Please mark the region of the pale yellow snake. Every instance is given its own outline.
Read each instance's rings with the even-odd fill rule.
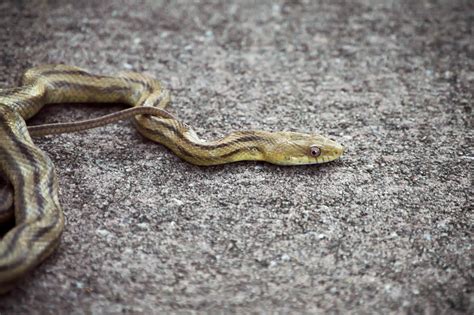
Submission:
[[[0,239],[0,293],[8,291],[16,281],[50,255],[58,243],[64,226],[64,218],[58,198],[58,184],[52,162],[44,152],[35,146],[30,136],[35,136],[75,131],[96,127],[120,119],[132,117],[139,132],[146,137],[164,145],[184,160],[197,165],[211,165],[246,160],[257,160],[283,165],[294,165],[324,163],[338,158],[343,152],[342,146],[333,141],[318,135],[289,132],[244,131],[234,132],[219,140],[207,141],[201,140],[190,127],[176,119],[164,110],[169,101],[169,94],[157,80],[137,73],[124,73],[114,76],[95,75],[76,67],[61,65],[35,67],[25,73],[20,87],[0,90],[0,222],[15,219],[15,226]],[[35,115],[45,104],[58,103],[124,103],[134,108],[94,120],[76,123],[68,123],[27,128],[25,121]]]

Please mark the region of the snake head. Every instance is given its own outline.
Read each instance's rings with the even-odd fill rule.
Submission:
[[[343,154],[344,150],[343,146],[334,141],[320,135],[308,134],[293,132],[277,132],[273,134],[273,139],[277,139],[267,148],[267,152],[265,155],[265,160],[271,163],[281,165],[296,165],[317,164],[329,162],[338,158]]]

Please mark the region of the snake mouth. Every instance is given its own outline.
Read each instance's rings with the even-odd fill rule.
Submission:
[[[324,144],[321,151],[321,154],[317,159],[316,163],[324,163],[333,161],[339,158],[343,155],[344,151],[344,147],[338,143],[332,140],[327,139],[327,140]]]
[[[332,160],[336,159],[342,156],[344,152],[344,148],[343,146],[339,144],[335,144],[331,149],[331,152],[329,156],[333,159]]]

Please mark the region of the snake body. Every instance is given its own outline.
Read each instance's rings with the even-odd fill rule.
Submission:
[[[212,165],[245,160],[257,160],[284,165],[314,164],[328,162],[338,158],[343,152],[342,146],[322,136],[291,132],[246,131],[233,132],[221,139],[210,141],[201,140],[192,129],[164,110],[170,99],[168,91],[162,87],[159,81],[145,75],[129,72],[111,76],[96,75],[77,67],[62,65],[48,65],[33,68],[24,73],[20,87],[0,90],[0,223],[14,219],[16,224],[0,240],[0,294],[9,291],[19,279],[50,255],[58,244],[64,227],[64,218],[58,196],[58,183],[52,162],[44,152],[33,144],[31,137],[89,129],[121,119],[132,117],[139,132],[146,137],[167,147],[182,159],[197,165]],[[35,115],[45,104],[60,103],[123,103],[129,105],[130,109],[95,119],[78,122],[27,127],[25,121]]]

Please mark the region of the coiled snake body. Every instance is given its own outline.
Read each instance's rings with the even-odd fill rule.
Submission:
[[[113,77],[92,74],[80,68],[62,65],[49,65],[30,69],[24,74],[21,87],[0,90],[0,223],[14,218],[15,226],[4,235],[0,242],[0,293],[6,293],[16,281],[50,255],[58,243],[64,226],[64,218],[58,197],[58,183],[52,162],[44,152],[34,145],[31,136],[38,136],[83,130],[103,125],[121,119],[132,117],[137,128],[142,135],[166,146],[181,158],[193,164],[210,165],[246,160],[259,160],[282,165],[314,164],[331,161],[339,157],[343,151],[342,146],[322,136],[290,132],[245,131],[235,132],[219,140],[207,141],[200,139],[192,129],[164,110],[169,101],[169,94],[157,80],[137,73],[123,73]],[[133,108],[99,118],[80,122],[27,127],[25,121],[35,115],[45,104],[58,103],[86,103],[125,103]]]

